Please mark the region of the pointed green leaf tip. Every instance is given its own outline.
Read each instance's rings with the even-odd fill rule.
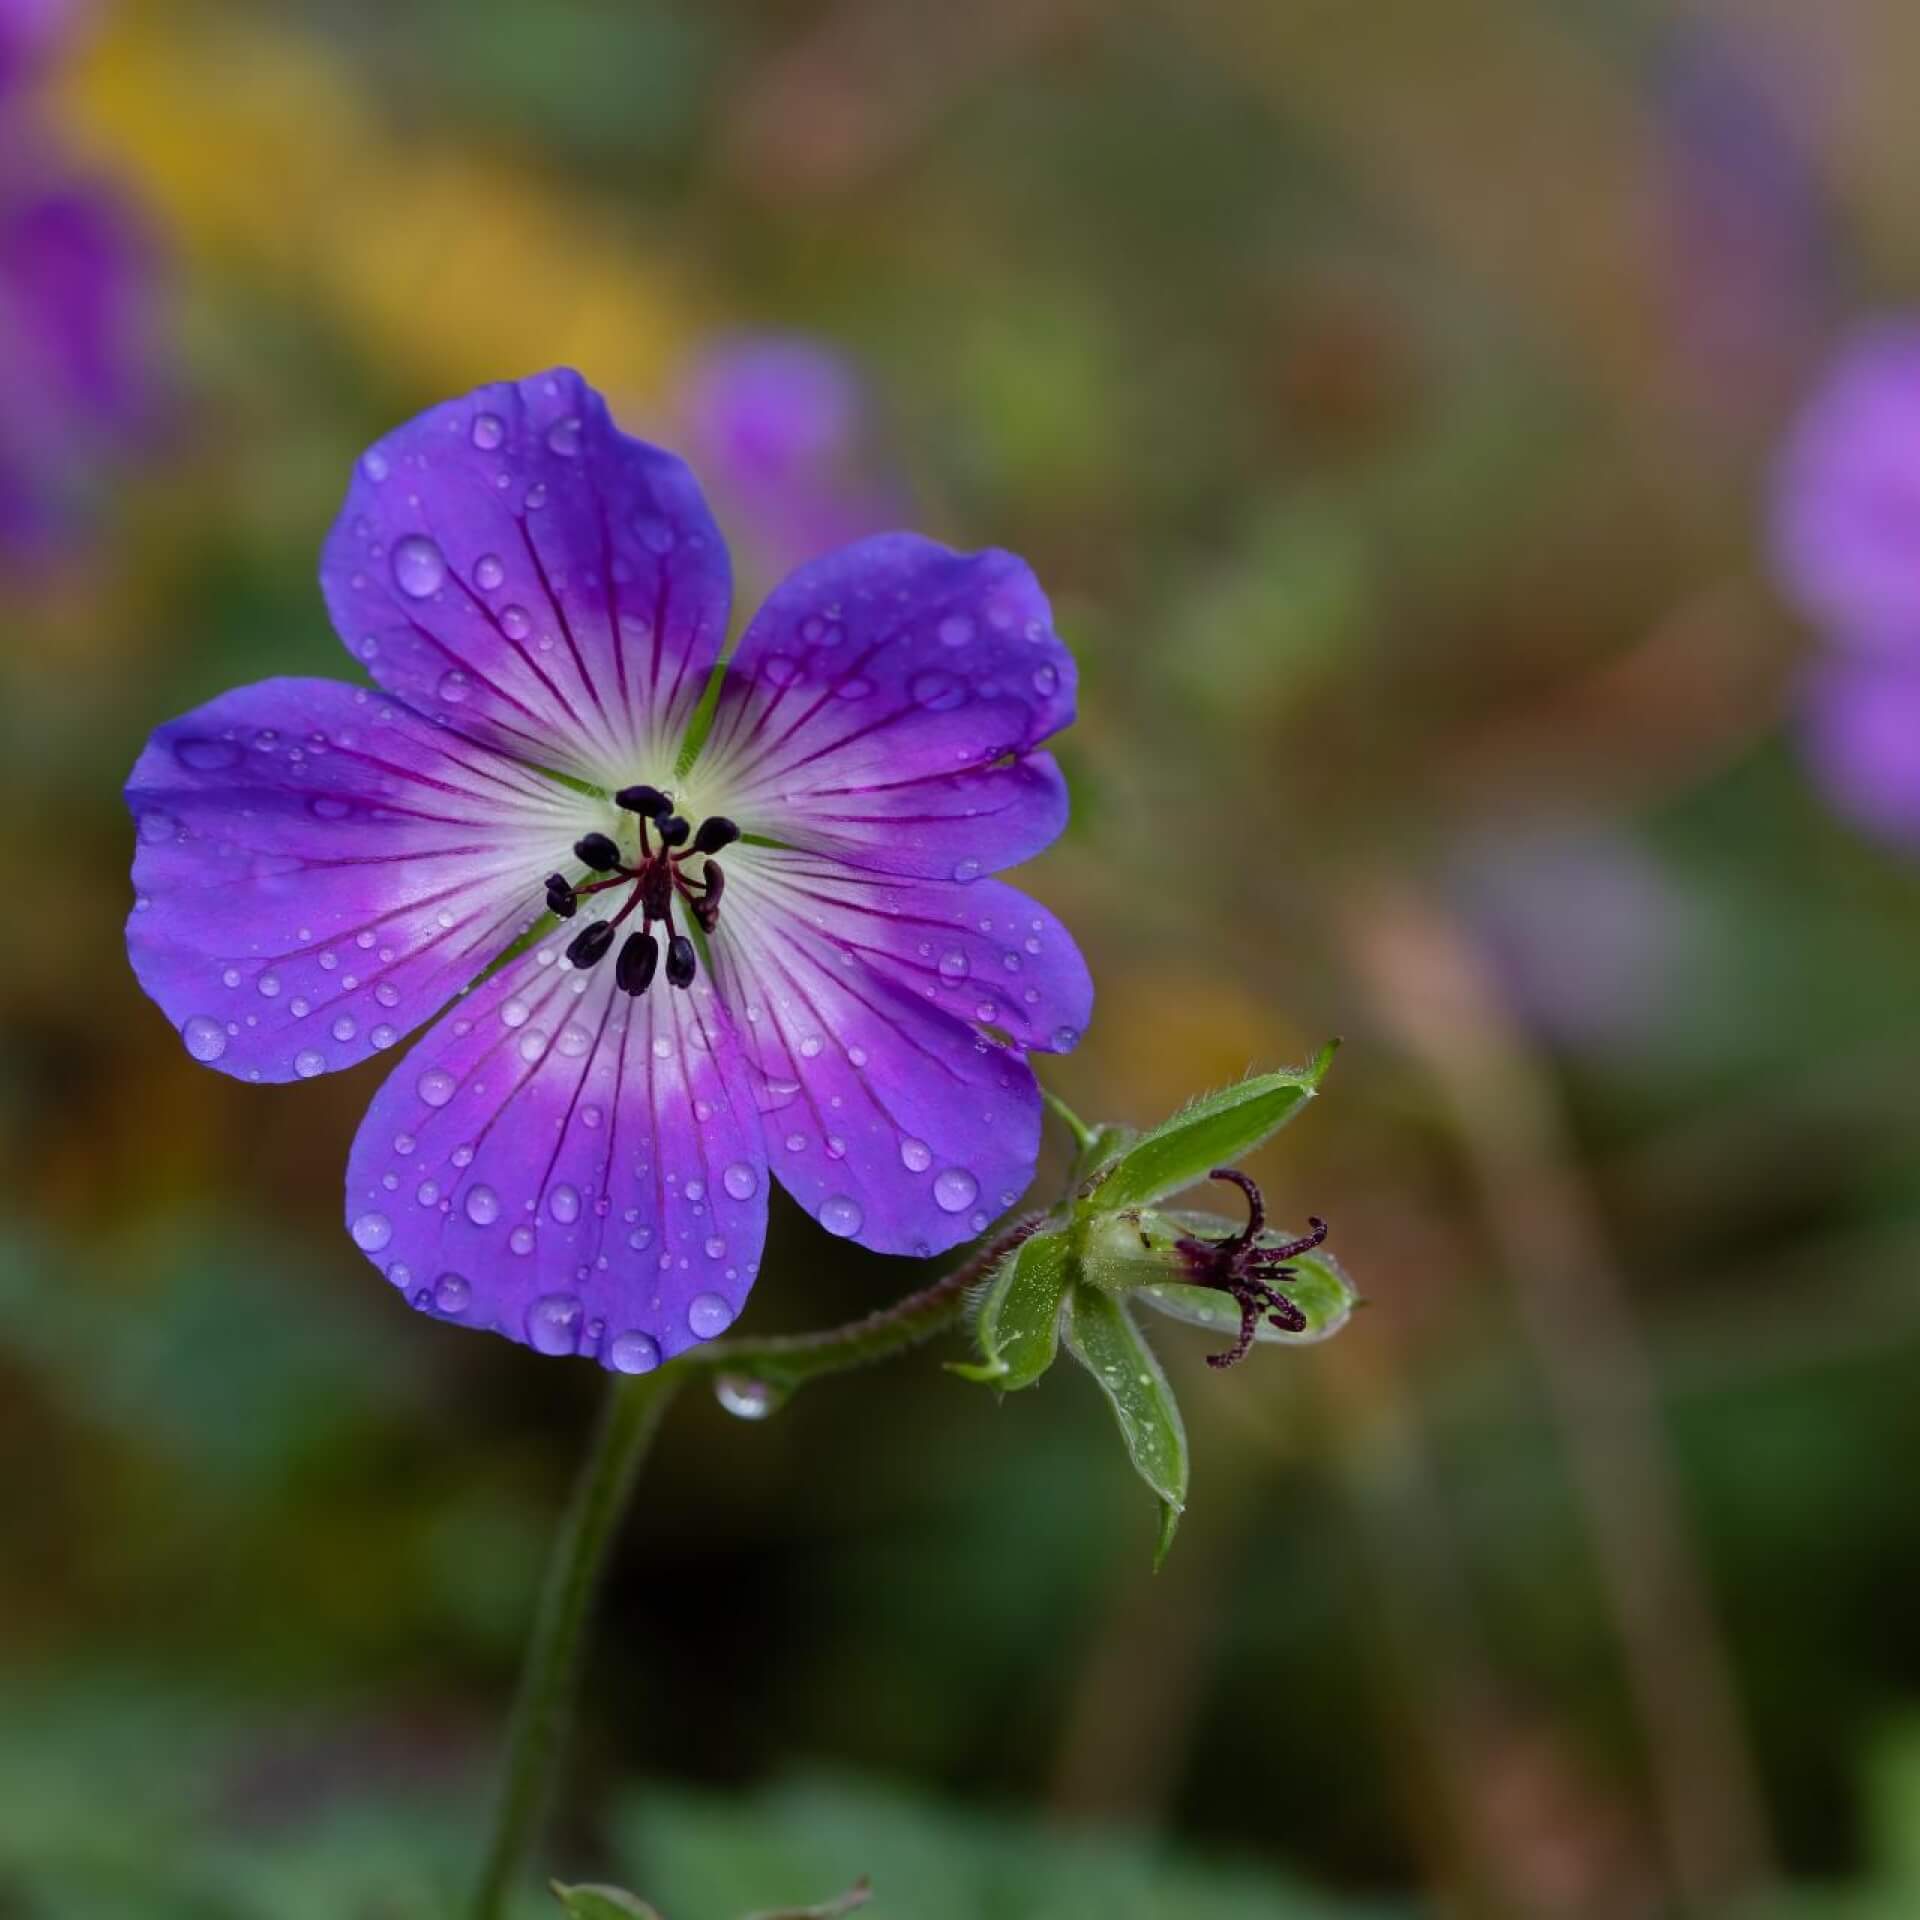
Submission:
[[[1186,1499],[1189,1464],[1184,1425],[1166,1376],[1117,1295],[1083,1284],[1072,1289],[1063,1324],[1068,1348],[1098,1383],[1115,1415],[1135,1470],[1160,1500],[1163,1512],[1155,1565],[1165,1558]]]
[[[1204,1179],[1211,1168],[1234,1164],[1293,1118],[1313,1096],[1330,1065],[1337,1043],[1330,1043],[1305,1067],[1258,1075],[1199,1098],[1166,1121],[1143,1134],[1116,1157],[1082,1203],[1083,1211],[1103,1213],[1148,1205]]]
[[[1025,1240],[1002,1261],[988,1284],[976,1318],[976,1335],[983,1358],[978,1364],[950,1363],[951,1372],[1010,1391],[1030,1386],[1048,1370],[1056,1356],[1062,1302],[1073,1271],[1070,1243],[1059,1233],[1039,1233]]]
[[[568,1886],[556,1880],[550,1883],[551,1889],[567,1915],[574,1920],[662,1920],[656,1909],[628,1892],[610,1886],[585,1884]]]

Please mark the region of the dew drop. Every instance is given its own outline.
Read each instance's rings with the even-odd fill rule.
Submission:
[[[608,1358],[613,1369],[626,1374],[648,1373],[660,1364],[660,1350],[654,1338],[638,1330],[623,1332],[615,1337],[608,1350]]]
[[[362,470],[369,479],[377,483],[383,481],[389,475],[390,467],[387,457],[378,447],[367,449],[361,460]]]
[[[940,620],[937,631],[940,641],[948,647],[956,648],[966,645],[974,636],[975,628],[971,618],[963,614],[951,614]]]
[[[358,1217],[353,1223],[350,1231],[355,1244],[363,1251],[371,1253],[380,1251],[388,1245],[392,1235],[392,1222],[387,1215],[377,1212],[368,1212]]]
[[[229,1037],[221,1023],[209,1016],[197,1015],[189,1018],[181,1029],[183,1041],[190,1055],[203,1063],[215,1061],[225,1053]]]
[[[938,971],[943,978],[950,980],[957,980],[965,977],[969,969],[968,957],[961,950],[953,949],[943,953],[938,964]]]
[[[315,1049],[303,1049],[294,1056],[295,1073],[302,1078],[316,1078],[326,1070],[325,1056]]]
[[[531,1252],[535,1244],[536,1236],[532,1228],[523,1224],[513,1228],[508,1237],[509,1246],[516,1255],[525,1255]]]
[[[395,1028],[388,1024],[382,1023],[371,1029],[369,1035],[370,1042],[376,1049],[385,1050],[393,1045],[398,1036]]]
[[[952,870],[953,880],[964,883],[970,882],[979,876],[980,869],[980,861],[974,858],[966,858],[958,862]]]
[[[516,996],[504,1002],[500,1010],[500,1019],[508,1028],[518,1028],[524,1025],[530,1016],[530,1008]]]
[[[562,1184],[552,1189],[548,1197],[548,1209],[553,1219],[564,1226],[576,1221],[579,1215],[581,1203],[580,1196],[576,1188],[569,1184]]]
[[[499,1215],[499,1200],[494,1190],[482,1183],[469,1188],[464,1204],[467,1217],[476,1226],[486,1227],[494,1223]]]
[[[469,1282],[459,1273],[448,1272],[442,1274],[435,1283],[433,1297],[434,1306],[443,1313],[456,1314],[464,1311],[471,1301],[471,1288]]]
[[[736,1418],[752,1421],[765,1419],[780,1409],[785,1399],[770,1383],[746,1374],[729,1372],[718,1375],[714,1383],[715,1398],[722,1409]]]
[[[964,1211],[978,1196],[978,1182],[972,1174],[961,1168],[947,1168],[938,1175],[933,1184],[933,1194],[937,1205],[945,1212],[958,1213]]]
[[[957,675],[938,669],[928,669],[914,676],[909,685],[909,694],[916,704],[933,711],[948,711],[963,704],[967,696],[964,682]]]
[[[257,990],[262,996],[270,999],[278,996],[281,990],[281,983],[277,975],[270,972],[261,975],[256,984]]]
[[[1032,678],[1032,683],[1036,691],[1044,697],[1050,697],[1058,690],[1059,676],[1057,671],[1052,665],[1044,665],[1035,669]]]
[[[932,1153],[930,1146],[924,1140],[914,1137],[907,1137],[901,1141],[900,1154],[903,1165],[910,1171],[917,1173],[924,1172],[931,1165]]]
[[[456,1084],[451,1074],[441,1068],[430,1068],[423,1072],[416,1083],[416,1094],[426,1105],[436,1108],[444,1107],[452,1099],[456,1089]]]
[[[547,433],[546,444],[553,453],[564,458],[575,458],[581,453],[583,441],[582,420],[577,416],[567,416],[556,421]]]
[[[712,1259],[718,1259],[724,1256],[726,1249],[725,1239],[717,1235],[708,1237],[704,1244],[704,1250],[707,1256]]]
[[[549,1044],[549,1035],[536,1029],[531,1029],[521,1036],[517,1050],[521,1058],[530,1064],[537,1062],[545,1055]]]
[[[450,669],[439,680],[436,690],[438,697],[449,704],[460,704],[466,701],[472,689],[465,673],[458,669]]]
[[[807,1138],[804,1133],[794,1132],[786,1136],[784,1144],[788,1151],[796,1153],[804,1151],[807,1145]]]
[[[1052,1038],[1053,1051],[1068,1052],[1077,1047],[1081,1036],[1078,1030],[1070,1026],[1064,1025],[1055,1029]]]
[[[501,629],[508,639],[516,641],[525,639],[532,631],[532,620],[526,609],[518,605],[510,605],[503,608],[499,617]]]
[[[694,1296],[687,1309],[687,1320],[690,1330],[700,1339],[712,1338],[724,1331],[733,1322],[734,1310],[726,1300],[716,1293],[704,1292]]]
[[[737,1200],[745,1201],[751,1198],[757,1190],[758,1180],[755,1168],[743,1162],[736,1162],[726,1168],[722,1177],[722,1184],[728,1195]]]
[[[591,1045],[591,1036],[586,1029],[577,1024],[570,1023],[561,1029],[556,1045],[562,1056],[577,1058],[585,1054]]]
[[[409,535],[396,543],[392,551],[391,564],[395,582],[403,593],[414,599],[426,599],[440,589],[446,578],[446,562],[438,546],[424,535]]]
[[[530,1344],[543,1354],[558,1355],[574,1351],[583,1314],[582,1303],[572,1294],[556,1293],[543,1296],[533,1303],[527,1313],[527,1330]]]
[[[475,417],[471,431],[472,445],[484,451],[496,450],[503,442],[505,429],[500,417],[489,412],[482,412]]]
[[[850,1197],[836,1194],[823,1201],[817,1216],[824,1229],[837,1237],[850,1237],[859,1231],[863,1223],[863,1213],[858,1203]]]
[[[799,664],[789,656],[776,653],[768,656],[761,669],[761,676],[770,685],[780,689],[789,686],[799,677]]]
[[[475,566],[475,580],[483,590],[491,591],[496,589],[504,582],[505,568],[499,557],[491,553],[480,557]]]

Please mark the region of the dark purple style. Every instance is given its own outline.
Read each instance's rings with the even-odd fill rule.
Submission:
[[[1218,1370],[1230,1367],[1242,1360],[1252,1347],[1260,1317],[1282,1332],[1303,1333],[1309,1324],[1299,1307],[1279,1289],[1297,1271],[1285,1263],[1323,1244],[1329,1230],[1326,1222],[1310,1215],[1307,1235],[1275,1246],[1258,1244],[1266,1225],[1263,1195],[1251,1177],[1234,1168],[1213,1168],[1208,1178],[1237,1185],[1247,1200],[1250,1215],[1245,1228],[1223,1239],[1182,1236],[1173,1243],[1188,1266],[1188,1283],[1224,1292],[1235,1301],[1242,1320],[1235,1344],[1227,1351],[1207,1356],[1207,1363]]]
[[[139,839],[128,944],[136,973],[198,1059],[244,1079],[282,1082],[348,1067],[430,1028],[376,1095],[350,1155],[346,1216],[354,1240],[416,1308],[624,1371],[642,1371],[725,1328],[741,1310],[760,1263],[771,1176],[831,1233],[884,1252],[931,1255],[984,1231],[1030,1182],[1041,1101],[1026,1053],[1076,1045],[1092,990],[1073,940],[1048,912],[988,875],[1044,849],[1066,822],[1066,787],[1041,743],[1073,718],[1075,670],[1029,568],[1001,551],[962,555],[910,534],[883,535],[830,554],[788,577],[748,626],[721,675],[709,727],[695,723],[730,617],[728,553],[685,464],[616,430],[599,395],[561,370],[434,408],[368,450],[323,554],[321,581],[337,630],[379,685],[279,679],[226,694],[156,732],[127,786]]]

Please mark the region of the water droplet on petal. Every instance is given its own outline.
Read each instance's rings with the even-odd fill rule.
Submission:
[[[935,1203],[948,1213],[960,1213],[974,1202],[978,1193],[978,1182],[972,1174],[961,1168],[947,1168],[938,1175],[933,1184]]]
[[[530,1010],[526,1003],[517,997],[512,997],[504,1002],[500,1010],[500,1017],[503,1023],[510,1028],[517,1028],[523,1026],[530,1016]]]
[[[761,676],[768,684],[777,688],[784,688],[790,685],[798,678],[800,670],[798,663],[789,656],[776,653],[769,656],[761,667]]]
[[[315,1049],[304,1049],[296,1053],[293,1064],[297,1075],[302,1078],[316,1077],[326,1070],[325,1056]]]
[[[471,439],[474,446],[484,451],[496,450],[502,443],[504,438],[504,424],[498,416],[488,412],[482,412],[476,416],[471,429]]]
[[[734,1312],[729,1303],[717,1293],[705,1292],[695,1296],[688,1305],[687,1312],[688,1325],[696,1337],[703,1339],[712,1338],[722,1332],[732,1323]]]
[[[477,1226],[485,1227],[494,1223],[499,1214],[499,1202],[496,1194],[490,1187],[479,1183],[468,1190],[464,1205],[468,1219]]]
[[[789,1152],[797,1153],[805,1150],[808,1141],[805,1133],[795,1132],[786,1136],[784,1145]]]
[[[509,1246],[516,1255],[525,1255],[531,1252],[535,1244],[536,1236],[532,1228],[523,1224],[515,1227],[509,1234]]]
[[[398,1036],[396,1030],[393,1026],[383,1023],[370,1029],[369,1038],[375,1049],[384,1050],[393,1045]]]
[[[728,1195],[737,1200],[743,1201],[751,1198],[757,1190],[758,1182],[757,1175],[753,1167],[743,1162],[736,1162],[726,1168],[722,1177],[722,1184]]]
[[[501,585],[505,577],[505,567],[497,555],[489,554],[480,557],[475,566],[475,580],[483,590],[492,591]]]
[[[652,1337],[642,1331],[628,1331],[616,1336],[608,1349],[608,1358],[614,1370],[629,1374],[647,1373],[657,1367],[661,1357],[658,1345]]]
[[[174,741],[173,750],[176,758],[190,771],[207,772],[222,771],[238,765],[244,756],[244,749],[235,741],[202,737],[190,737]]]
[[[952,879],[964,883],[969,882],[978,877],[982,866],[978,859],[966,858],[958,862],[952,870]]]
[[[181,1029],[183,1041],[190,1055],[203,1063],[215,1061],[225,1053],[229,1037],[221,1023],[207,1015],[197,1015],[189,1018]]]
[[[262,996],[270,999],[278,996],[281,990],[281,983],[277,975],[270,972],[261,975],[256,984],[257,990]]]
[[[957,980],[965,977],[969,969],[968,959],[964,952],[954,949],[943,953],[938,964],[938,970],[942,977],[949,980]]]
[[[572,1294],[557,1293],[543,1296],[533,1303],[527,1314],[528,1341],[540,1352],[549,1355],[567,1354],[575,1350],[579,1328],[583,1317],[582,1303]]]
[[[1078,1030],[1070,1026],[1063,1025],[1055,1029],[1052,1037],[1053,1051],[1068,1052],[1077,1047],[1081,1036]]]
[[[562,1184],[553,1188],[548,1197],[548,1208],[554,1220],[564,1225],[571,1224],[578,1219],[581,1204],[580,1196],[576,1188],[568,1184]]]
[[[465,673],[458,669],[452,669],[443,674],[437,685],[436,692],[440,699],[450,704],[460,704],[466,701],[471,690],[470,683]]]
[[[930,1166],[932,1158],[931,1148],[924,1140],[914,1137],[907,1137],[901,1141],[900,1154],[903,1165],[910,1171],[917,1173],[923,1172]]]
[[[465,1310],[471,1299],[471,1286],[461,1274],[449,1272],[441,1275],[436,1282],[433,1292],[433,1305],[443,1313],[456,1314]]]
[[[454,1096],[456,1084],[451,1074],[440,1068],[430,1068],[421,1074],[416,1084],[416,1094],[426,1105],[436,1108],[444,1107]]]
[[[383,481],[389,475],[390,465],[386,456],[378,447],[367,449],[361,458],[361,468],[369,479],[377,483]]]
[[[938,636],[942,643],[950,647],[956,648],[966,645],[974,636],[975,628],[971,618],[963,614],[950,614],[939,621]]]
[[[379,1252],[388,1245],[392,1235],[392,1222],[386,1214],[370,1211],[358,1217],[353,1223],[350,1232],[355,1243],[363,1252]]]
[[[1034,670],[1032,677],[1032,683],[1036,691],[1044,697],[1052,696],[1058,690],[1059,676],[1057,671],[1052,665],[1044,665]]]
[[[547,433],[546,444],[553,453],[564,458],[576,458],[582,450],[583,431],[581,419],[577,416],[567,416],[555,422]]]
[[[909,695],[919,705],[933,711],[949,711],[964,703],[967,696],[965,684],[957,675],[938,669],[929,669],[915,675],[909,684]]]
[[[848,1196],[836,1195],[825,1200],[819,1209],[818,1218],[823,1228],[837,1237],[851,1237],[861,1229],[864,1217],[858,1202]]]
[[[396,543],[392,551],[391,562],[395,582],[403,593],[413,599],[426,599],[440,589],[446,578],[446,562],[438,546],[424,535],[409,535]]]
[[[533,628],[531,618],[525,608],[517,605],[510,605],[501,610],[500,619],[501,629],[508,639],[518,641],[526,638]]]

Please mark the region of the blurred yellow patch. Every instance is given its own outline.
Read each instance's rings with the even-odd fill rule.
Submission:
[[[179,8],[140,4],[113,11],[62,87],[73,134],[147,198],[188,271],[259,276],[289,298],[319,301],[399,379],[416,373],[449,390],[566,361],[616,391],[652,389],[692,323],[675,269],[642,256],[615,209],[548,175],[536,160],[433,130],[417,134],[378,113],[328,46],[269,25],[183,17]]]

